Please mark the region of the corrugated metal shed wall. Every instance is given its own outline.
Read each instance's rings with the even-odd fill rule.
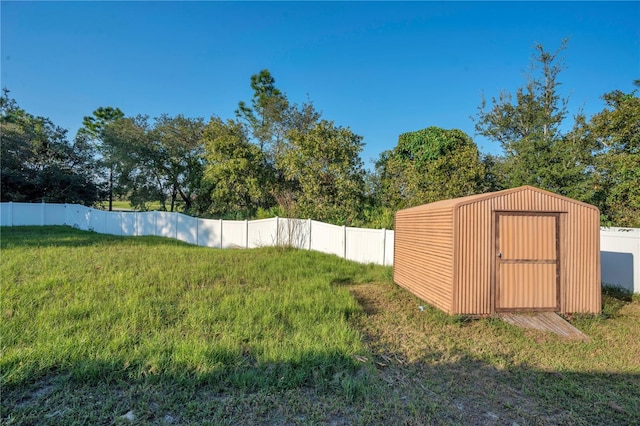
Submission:
[[[532,188],[525,187],[498,193],[494,196],[484,197],[459,205],[455,214],[455,226],[457,230],[455,241],[457,253],[455,265],[456,284],[453,311],[460,314],[490,314],[494,312],[494,298],[492,284],[494,249],[494,211],[567,212],[560,215],[561,271],[560,295],[562,312],[599,312],[601,305],[599,276],[599,211],[593,207]]]
[[[600,220],[599,211],[595,209],[582,209],[571,205],[566,226],[568,247],[565,247],[566,259],[565,277],[566,281],[563,305],[563,312],[584,312],[599,313],[601,309],[600,230]]]
[[[395,228],[394,273],[394,281],[422,299],[446,312],[451,313],[452,302],[454,245],[453,240],[453,208],[448,207],[424,210],[419,208],[408,209],[397,212]]]

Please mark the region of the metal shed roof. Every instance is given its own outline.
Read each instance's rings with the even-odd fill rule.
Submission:
[[[463,197],[438,201],[405,209],[406,211],[439,209],[456,208],[463,205],[480,201],[487,199],[525,191],[531,191],[550,196],[558,199],[585,207],[598,210],[595,206],[564,196],[560,195],[528,185],[494,192],[470,195]]]

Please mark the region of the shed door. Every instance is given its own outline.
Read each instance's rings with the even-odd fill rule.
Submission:
[[[496,213],[496,281],[496,311],[523,311],[527,310],[546,311],[560,311],[560,250],[559,215],[551,213],[506,213]]]

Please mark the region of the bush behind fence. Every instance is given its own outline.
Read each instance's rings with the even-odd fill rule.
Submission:
[[[288,246],[336,255],[342,258],[362,263],[373,263],[388,266],[393,265],[394,235],[393,230],[366,229],[332,225],[312,220],[277,218],[248,221],[201,219],[177,213],[153,211],[149,212],[110,212],[73,204],[0,203],[0,226],[55,225],[64,225],[99,233],[126,236],[139,236],[148,235],[172,238],[196,245],[217,248],[251,248],[267,246]],[[640,229],[601,228],[601,261],[602,283],[616,285],[640,294]]]

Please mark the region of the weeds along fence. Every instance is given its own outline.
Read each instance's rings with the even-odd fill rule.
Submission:
[[[110,212],[73,204],[0,203],[0,226],[55,225],[66,225],[79,229],[120,236],[159,236],[177,239],[195,245],[216,248],[252,248],[268,246],[288,246],[331,254],[360,263],[372,263],[389,266],[393,264],[393,248],[394,236],[391,230],[366,229],[332,225],[312,220],[276,218],[249,221],[201,219],[177,213],[155,211],[147,212]]]
[[[390,230],[366,229],[332,225],[312,220],[277,218],[247,221],[200,219],[178,213],[160,212],[109,212],[73,204],[19,203],[0,203],[0,226],[53,225],[65,225],[99,233],[126,236],[138,236],[149,235],[173,238],[195,245],[218,248],[251,248],[267,246],[288,246],[331,254],[361,263],[371,263],[389,266],[393,264],[394,242],[394,232]],[[640,294],[640,229],[616,228],[601,228],[601,277],[604,284],[616,285]]]

